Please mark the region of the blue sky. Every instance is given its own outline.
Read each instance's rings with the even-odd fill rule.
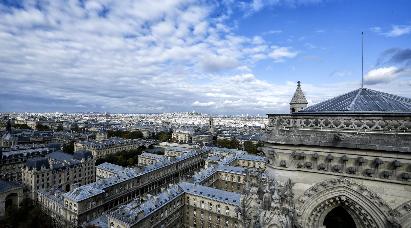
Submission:
[[[300,80],[310,105],[360,87],[361,77],[361,32],[365,32],[364,61],[365,87],[411,98],[411,2],[404,0],[382,1],[298,0],[211,1],[175,0],[159,1],[143,0],[49,1],[2,1],[0,3],[0,79],[2,83],[0,111],[16,111],[43,112],[58,111],[75,112],[82,111],[135,112],[142,113],[184,111],[197,111],[216,114],[259,114],[287,112],[288,104],[295,89],[296,81]]]

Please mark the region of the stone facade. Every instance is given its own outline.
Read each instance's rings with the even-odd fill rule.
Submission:
[[[32,158],[43,157],[48,154],[52,152],[49,148],[45,147],[34,148],[26,147],[21,147],[19,148],[13,148],[9,150],[3,151],[0,155],[0,179],[8,181],[12,181],[21,182],[22,178],[22,169],[24,168],[26,161]]]
[[[411,211],[409,207],[411,200],[411,143],[411,100],[392,95],[366,89],[360,89],[288,115],[280,114],[268,114],[269,122],[263,150],[269,160],[267,167],[268,175],[280,181],[290,179],[294,184],[292,189],[295,194],[294,200],[296,211],[295,224],[299,227],[330,227],[336,217],[345,218],[350,221],[353,227],[410,227]],[[367,94],[372,94],[373,99],[367,100]]]
[[[120,169],[107,167],[99,167],[99,177],[98,181],[85,185],[79,187],[58,197],[53,194],[47,193],[41,194],[39,201],[45,204],[43,207],[60,219],[60,223],[70,226],[77,226],[89,222],[112,208],[148,194],[156,193],[165,187],[172,183],[176,183],[183,177],[191,174],[204,165],[205,156],[207,152],[203,151],[187,153],[183,156],[172,160],[147,166],[142,169],[126,168]],[[53,210],[49,207],[50,201],[54,201],[58,200],[58,205],[64,205],[58,210]],[[108,170],[111,172],[102,173]],[[105,179],[103,175],[108,175]]]
[[[0,180],[0,218],[4,216],[6,212],[7,207],[19,207],[24,197],[23,190],[23,188],[15,183]]]
[[[95,181],[95,159],[92,157],[90,152],[84,152],[79,156],[74,156],[60,152],[53,152],[44,158],[29,160],[22,170],[22,183],[28,190],[31,196],[34,200],[36,197],[37,191],[57,188],[67,192],[79,186],[91,183]],[[75,155],[79,155],[78,151]]]
[[[107,139],[98,141],[86,141],[78,142],[74,144],[74,150],[79,151],[84,150],[91,151],[94,158],[96,159],[104,157],[110,154],[114,154],[123,151],[135,150],[142,146],[148,147],[156,142],[151,140],[133,139],[109,138],[111,139]]]

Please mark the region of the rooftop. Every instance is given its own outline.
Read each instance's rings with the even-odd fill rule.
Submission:
[[[181,182],[180,184],[173,185],[163,192],[156,196],[150,197],[145,202],[141,203],[140,200],[135,200],[125,205],[121,206],[116,210],[111,213],[110,216],[120,220],[129,224],[135,224],[154,212],[161,208],[174,199],[179,196],[185,193],[202,197],[237,206],[241,205],[240,204],[240,194],[216,189],[200,185],[185,182]]]
[[[13,182],[11,182],[0,180],[0,192],[6,192],[13,189],[19,188],[21,187],[17,184]]]
[[[388,114],[411,114],[411,99],[395,95],[364,88],[361,88],[350,92],[325,101],[308,107],[301,111],[292,114],[294,115],[315,114],[330,113],[347,113],[358,114],[365,113]]]
[[[266,158],[261,156],[254,155],[248,154],[240,154],[240,155],[236,157],[241,160],[255,161],[266,162]]]
[[[186,182],[182,182],[178,184],[183,190],[186,193],[199,196],[206,198],[233,205],[238,206],[239,206],[240,202],[240,194],[217,189],[200,185]]]

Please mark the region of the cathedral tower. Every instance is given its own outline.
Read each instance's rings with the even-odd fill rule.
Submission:
[[[297,84],[297,88],[290,103],[290,113],[298,112],[307,107],[308,103],[302,90],[301,87],[300,81],[298,81]]]

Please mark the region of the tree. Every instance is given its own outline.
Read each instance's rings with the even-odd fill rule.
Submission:
[[[109,138],[112,137],[118,137],[128,139],[136,139],[143,138],[143,134],[142,132],[137,130],[133,131],[129,131],[115,130],[109,130],[108,132],[107,130],[107,135]]]
[[[132,131],[127,134],[127,138],[130,139],[136,139],[143,138],[143,134],[142,132],[137,130],[138,131]]]
[[[75,124],[72,124],[70,129],[75,132],[79,132],[80,130],[78,124],[74,123]]]
[[[6,210],[6,217],[2,220],[0,220],[0,227],[12,228],[13,227],[39,227],[50,228],[54,227],[52,218],[41,210],[38,205],[34,204],[34,202],[30,199],[24,199],[21,204],[19,208],[14,208]]]
[[[36,129],[40,131],[46,131],[50,130],[50,127],[49,126],[38,123],[36,125]]]
[[[171,137],[172,137],[172,133],[170,132],[166,132],[162,131],[158,133],[153,137],[156,139],[162,142],[165,142],[170,141]]]
[[[15,124],[12,126],[16,129],[32,129],[26,124]]]
[[[133,166],[137,164],[138,162],[138,155],[140,155],[145,148],[146,147],[142,146],[135,150],[126,151],[122,151],[115,154],[111,154],[106,156],[107,157],[97,159],[96,161],[96,165],[102,164],[102,163],[106,162],[122,166]]]
[[[56,129],[56,131],[63,131],[64,130],[62,125],[58,125]]]
[[[241,147],[240,143],[237,139],[233,138],[231,139],[217,139],[217,145],[218,147],[222,147],[232,149],[241,149]]]
[[[63,145],[63,152],[71,154],[75,153],[74,152],[74,141],[70,141],[69,143]]]

